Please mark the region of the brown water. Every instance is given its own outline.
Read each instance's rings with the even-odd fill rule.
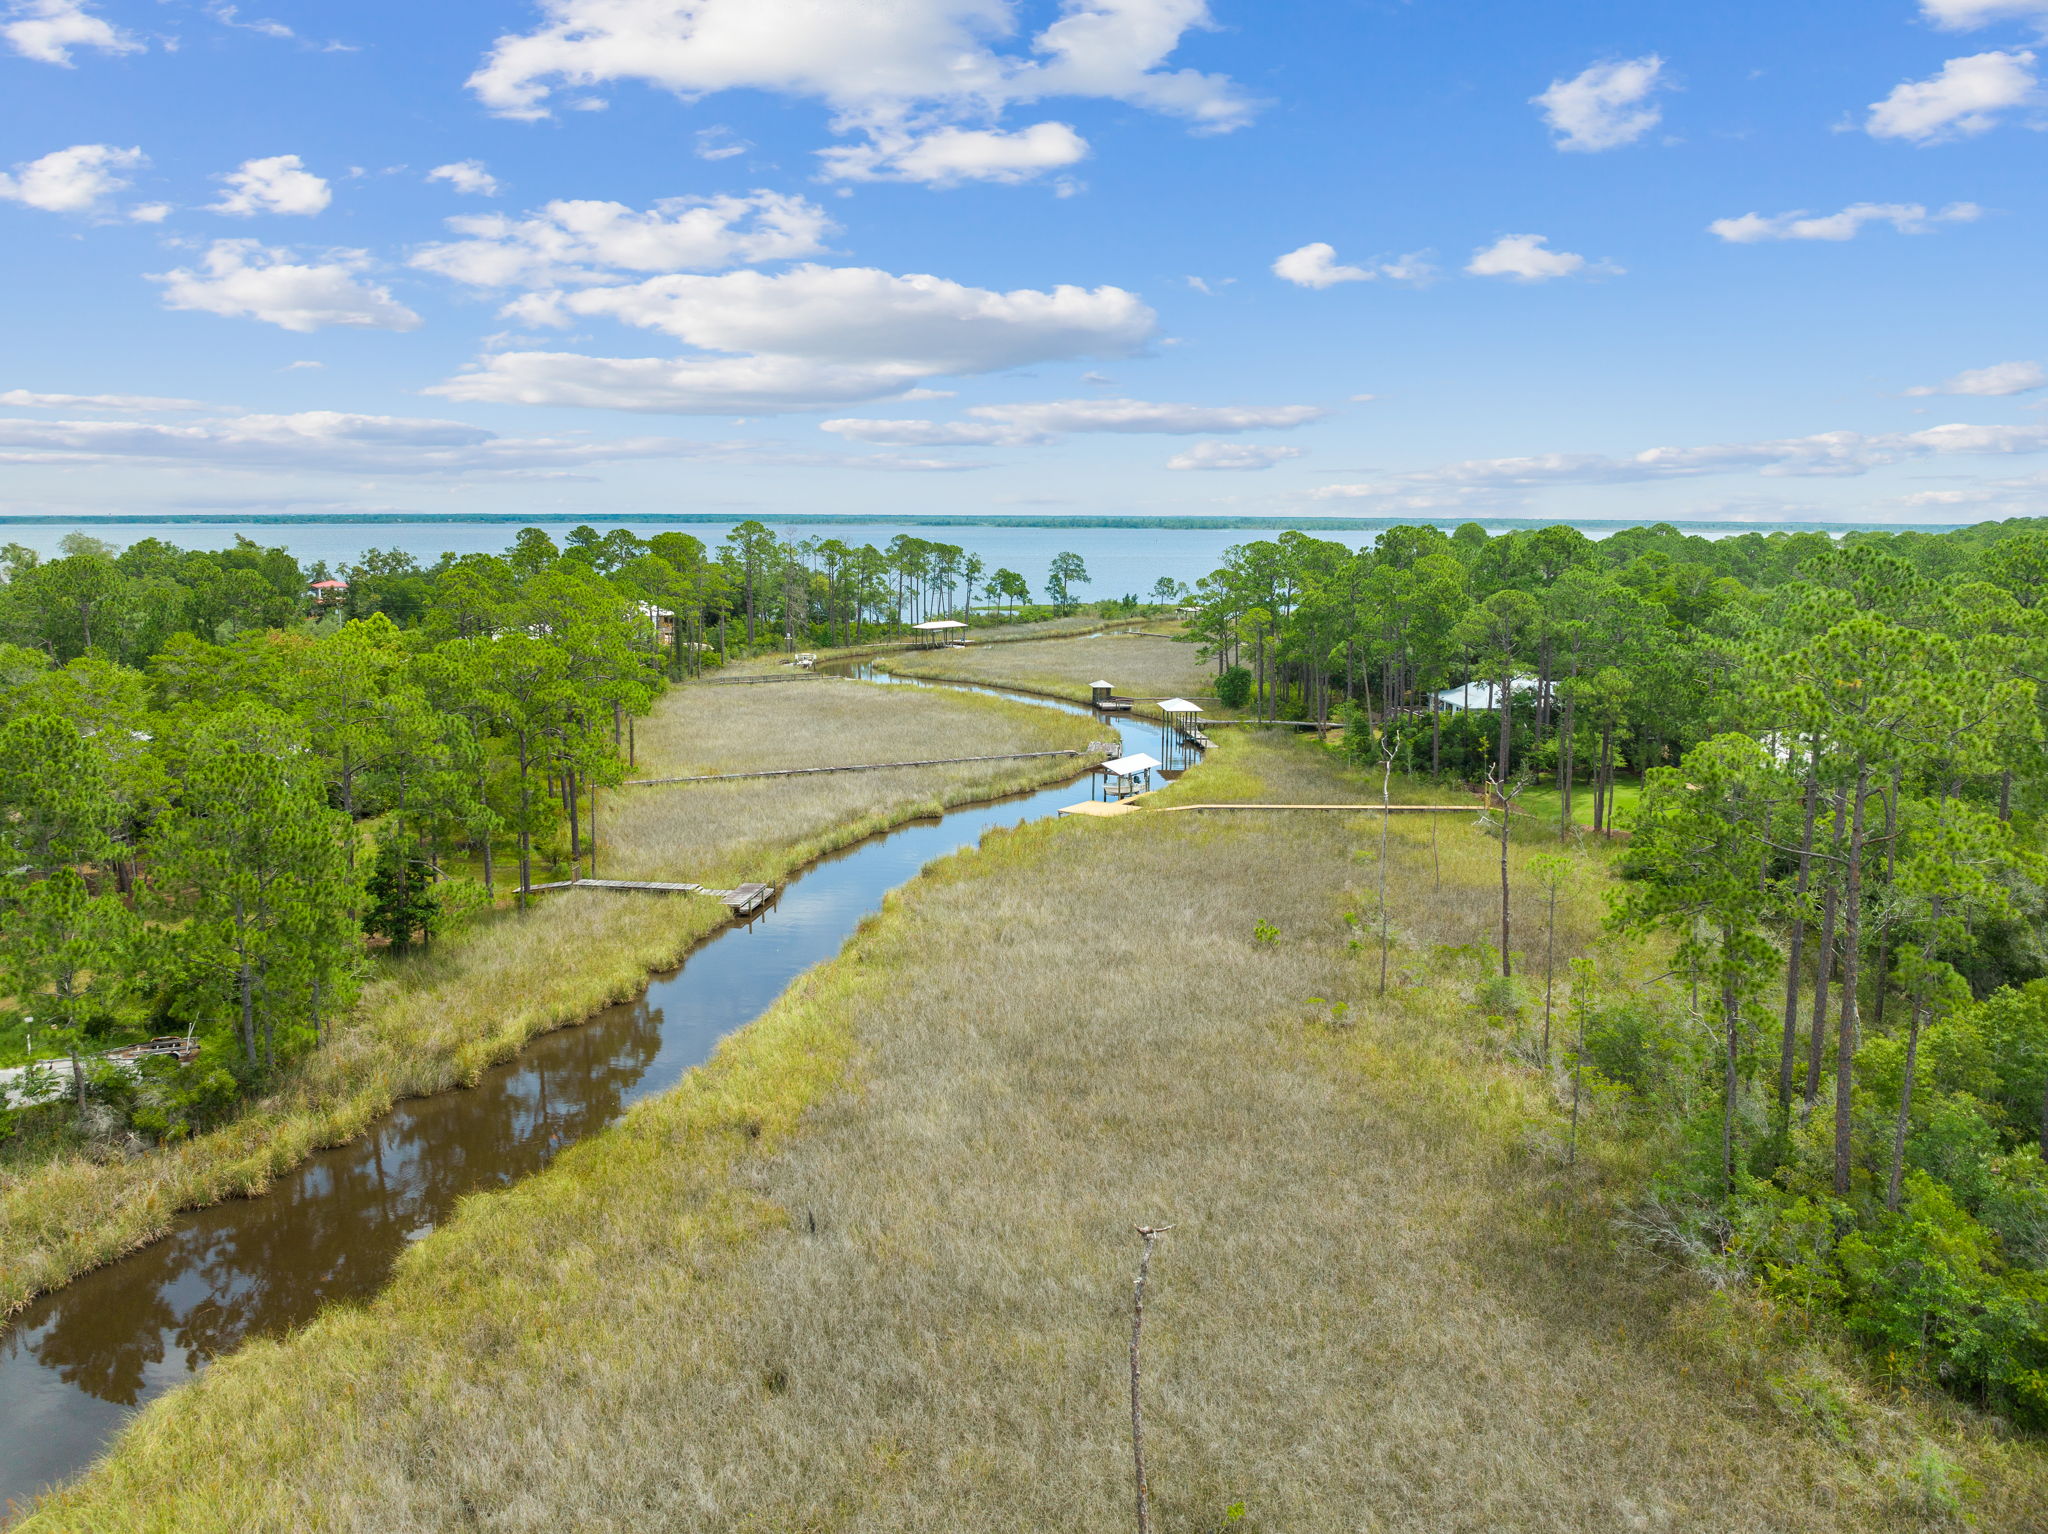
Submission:
[[[542,1036],[474,1087],[404,1102],[361,1140],[318,1154],[253,1199],[231,1201],[180,1216],[167,1238],[40,1299],[0,1332],[0,1510],[81,1472],[139,1407],[251,1337],[276,1336],[306,1323],[325,1305],[367,1298],[382,1288],[403,1248],[441,1224],[462,1196],[507,1185],[546,1166],[561,1149],[616,1120],[635,1100],[672,1087],[727,1034],[762,1013],[804,969],[833,956],[861,919],[933,859],[975,843],[986,830],[1050,815],[1079,796],[1071,782],[1004,801],[973,805],[878,836],[812,866],[791,882],[765,916],[715,934],[677,970],[656,977],[639,1001],[606,1009],[585,1024]],[[1157,723],[1103,717],[1130,750],[1160,750]],[[588,891],[556,899],[657,898]]]

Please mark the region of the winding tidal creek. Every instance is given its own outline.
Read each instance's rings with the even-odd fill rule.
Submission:
[[[636,1101],[673,1087],[727,1035],[760,1015],[803,971],[835,955],[861,920],[932,860],[976,843],[985,831],[1051,816],[1086,792],[1074,779],[1017,797],[970,805],[872,837],[796,874],[764,914],[715,933],[676,970],[656,975],[640,998],[533,1040],[516,1058],[486,1073],[477,1086],[406,1101],[359,1140],[317,1154],[252,1199],[228,1201],[179,1216],[167,1237],[37,1300],[0,1330],[0,1513],[85,1470],[137,1409],[250,1338],[279,1335],[306,1323],[326,1304],[365,1299],[386,1284],[399,1253],[443,1222],[464,1195],[505,1186],[546,1167],[561,1150],[613,1122]],[[1028,701],[1093,718],[1118,733],[1127,752],[1160,750],[1161,725],[1031,696]],[[852,674],[872,680],[897,680],[856,665]]]

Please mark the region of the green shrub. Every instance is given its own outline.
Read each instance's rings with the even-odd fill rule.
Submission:
[[[2007,1260],[2018,1266],[2048,1269],[2048,1169],[2037,1147],[2030,1146],[2011,1156],[1997,1159],[1990,1167],[1990,1185],[1978,1215],[1998,1237]]]
[[[366,887],[368,906],[363,917],[364,932],[386,938],[394,950],[403,951],[416,939],[429,942],[439,926],[439,906],[434,888],[435,874],[428,862],[415,856],[406,839],[389,835],[380,841],[374,867]]]
[[[1585,1061],[1603,1076],[1644,1097],[1660,1092],[1697,1061],[1698,1045],[1679,1021],[1645,1000],[1625,999],[1596,1008],[1588,1019],[1585,1041]]]
[[[1964,1207],[1973,1211],[1980,1209],[1990,1194],[1994,1180],[1992,1169],[2000,1150],[1998,1132],[1981,1103],[1964,1093],[1936,1096],[1925,1121],[1907,1137],[1906,1163],[1945,1184]]]
[[[1250,701],[1254,690],[1254,680],[1251,672],[1243,666],[1233,666],[1220,673],[1215,684],[1218,701],[1225,707],[1234,710],[1245,708]]]

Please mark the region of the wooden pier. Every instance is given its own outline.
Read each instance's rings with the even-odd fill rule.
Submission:
[[[630,881],[596,878],[582,878],[531,886],[531,894],[580,887],[668,894],[702,894],[718,899],[739,916],[753,915],[772,900],[776,893],[775,886],[759,883],[744,883],[732,889],[711,889],[693,883],[648,881]]]

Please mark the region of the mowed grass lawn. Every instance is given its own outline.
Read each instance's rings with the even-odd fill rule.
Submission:
[[[258,1189],[317,1148],[351,1139],[399,1099],[453,1087],[513,1053],[531,1037],[638,994],[651,971],[671,965],[729,916],[715,900],[573,891],[539,897],[530,912],[499,910],[420,953],[381,961],[353,1016],[332,1030],[328,1044],[293,1067],[272,1093],[217,1130],[132,1158],[64,1145],[54,1156],[0,1158],[0,1313],[160,1234],[178,1211]],[[700,882],[719,888],[748,880],[778,883],[804,862],[891,824],[1072,774],[1073,758],[725,784],[611,790],[600,800],[601,873]],[[1020,702],[846,682],[671,690],[638,727],[639,769],[645,774],[1082,748],[1097,731],[1086,721]],[[501,895],[517,871],[506,858],[498,867]]]
[[[1561,796],[1553,780],[1553,787],[1535,783],[1516,796],[1515,805],[1518,812],[1536,821],[1556,826],[1561,815]],[[1616,829],[1625,830],[1631,828],[1641,793],[1641,783],[1635,780],[1617,781],[1614,790],[1614,808],[1613,823]],[[1575,823],[1591,827],[1595,800],[1590,784],[1580,783],[1573,788],[1573,818]]]
[[[1196,646],[1151,634],[1107,634],[1098,637],[982,646],[894,655],[885,661],[889,669],[907,675],[1010,686],[1085,702],[1096,679],[1110,680],[1119,696],[1138,698],[1190,697],[1198,700],[1214,691],[1214,664],[1197,659]],[[1222,712],[1211,698],[1206,708],[1212,713]]]
[[[1146,1326],[1146,1436],[1160,1534],[1353,1531],[1899,1531],[1943,1524],[1926,1466],[1951,1462],[1975,1480],[1968,1511],[1980,1529],[2037,1530],[2048,1487],[2038,1447],[1999,1441],[1954,1409],[1871,1391],[1825,1340],[1773,1333],[1757,1315],[1621,1253],[1598,1194],[1621,1173],[1594,1114],[1578,1168],[1562,1166],[1560,1079],[1522,1063],[1472,1005],[1480,967],[1455,953],[1491,933],[1497,849],[1465,816],[1395,824],[1387,868],[1398,944],[1382,999],[1372,918],[1380,828],[1371,816],[1201,812],[1034,824],[938,865],[690,1079],[514,1190],[480,1196],[409,1254],[385,1296],[229,1358],[145,1412],[98,1471],[27,1520],[26,1530],[705,1530],[1099,1534],[1132,1521],[1126,1355],[1136,1224],[1172,1223],[1153,1265]],[[1236,738],[1164,800],[1362,798],[1362,784],[1304,742]],[[1577,953],[1595,938],[1603,873],[1568,885],[1558,946]]]

